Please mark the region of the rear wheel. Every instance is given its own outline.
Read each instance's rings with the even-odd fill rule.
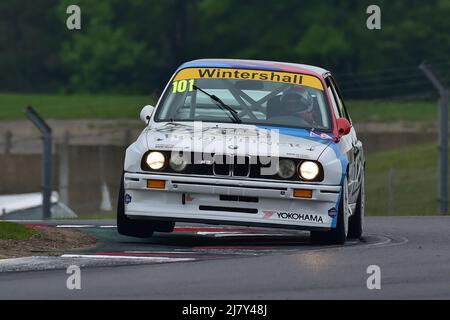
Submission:
[[[120,234],[127,236],[142,238],[148,238],[152,236],[154,231],[165,232],[172,232],[174,228],[175,222],[158,221],[138,219],[132,219],[128,218],[125,214],[125,205],[124,201],[125,195],[124,187],[123,174],[122,176],[119,193],[117,211],[117,229]]]
[[[357,201],[354,214],[349,218],[349,225],[348,238],[353,239],[358,239],[362,236],[364,224],[365,206],[365,196],[364,177],[364,173],[362,177],[361,185]]]
[[[341,245],[344,244],[347,236],[348,228],[348,214],[349,210],[348,197],[348,187],[347,178],[345,178],[343,184],[342,194],[338,210],[336,227],[329,231],[311,231],[311,241],[315,244],[337,244]]]

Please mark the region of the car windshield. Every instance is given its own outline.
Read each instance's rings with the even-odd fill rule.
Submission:
[[[261,70],[206,68],[187,68],[177,73],[168,87],[155,115],[155,121],[194,121],[217,122],[236,122],[248,124],[305,128],[315,128],[325,130],[331,129],[330,112],[321,81],[314,76],[295,73],[277,72]]]

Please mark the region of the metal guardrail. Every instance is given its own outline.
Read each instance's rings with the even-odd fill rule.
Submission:
[[[42,164],[42,179],[43,209],[42,216],[44,220],[51,218],[51,194],[52,190],[51,186],[52,178],[52,129],[34,109],[30,106],[28,106],[25,111],[26,115],[31,122],[39,129],[42,134],[43,143]]]

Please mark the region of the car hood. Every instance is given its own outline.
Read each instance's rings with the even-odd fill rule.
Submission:
[[[146,129],[146,141],[148,150],[164,150],[168,151],[179,150],[190,152],[196,152],[222,154],[232,154],[240,156],[270,156],[317,160],[321,154],[335,138],[330,134],[315,130],[283,127],[240,124],[227,124],[185,123],[169,122],[167,123],[157,123]]]

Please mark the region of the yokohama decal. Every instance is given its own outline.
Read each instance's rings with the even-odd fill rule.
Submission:
[[[319,215],[309,214],[297,213],[285,212],[267,211],[263,211],[264,215],[264,218],[271,218],[275,213],[277,217],[277,218],[285,220],[307,221],[308,222],[323,223],[323,218]]]

